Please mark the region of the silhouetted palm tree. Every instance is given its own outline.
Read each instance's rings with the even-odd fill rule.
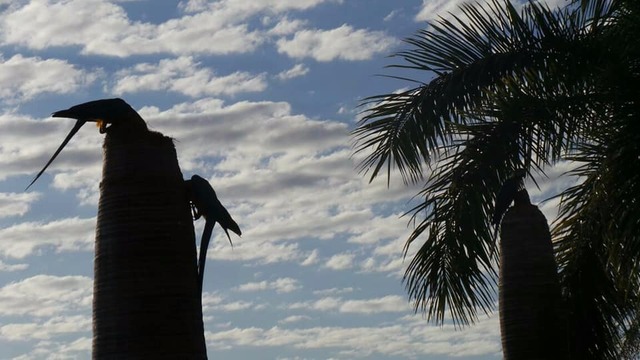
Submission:
[[[126,123],[108,128],[104,146],[103,180],[101,184],[95,252],[93,359],[207,359],[203,330],[201,300],[197,283],[194,228],[181,172],[178,166],[175,149],[172,140],[160,134],[130,127]]]
[[[561,293],[549,228],[546,218],[538,208],[531,204],[526,190],[521,190],[516,197],[513,205],[504,216],[501,227],[499,289],[500,324],[505,359],[568,359],[568,350],[566,320],[560,294]]]
[[[433,77],[411,89],[367,98],[365,115],[354,133],[357,151],[371,151],[360,165],[373,178],[396,167],[406,183],[423,182],[422,203],[411,210],[418,223],[404,250],[417,240],[423,242],[405,273],[407,288],[418,309],[425,311],[429,319],[441,324],[448,310],[455,324],[463,325],[475,321],[478,311],[491,312],[495,302],[496,259],[491,256],[495,238],[491,237],[490,220],[494,198],[502,183],[517,169],[526,168],[529,180],[561,161],[574,161],[578,169],[568,175],[580,176],[579,184],[563,192],[559,220],[554,230],[560,279],[571,337],[570,351],[575,359],[615,359],[637,316],[639,286],[637,271],[640,259],[640,190],[640,126],[638,104],[640,98],[639,15],[637,1],[582,0],[555,11],[534,2],[519,10],[509,3],[495,0],[486,5],[465,5],[460,18],[441,19],[406,41],[413,48],[396,54],[407,62],[395,68],[430,72]],[[519,240],[503,233],[501,245],[534,242],[546,243],[529,257],[550,259],[550,244],[547,238]],[[539,268],[529,270],[533,273],[545,273],[551,262],[541,259]],[[545,293],[544,286],[530,291]],[[567,350],[559,343],[557,351]]]

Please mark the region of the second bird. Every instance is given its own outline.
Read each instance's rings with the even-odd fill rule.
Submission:
[[[239,236],[241,235],[241,231],[238,225],[232,218],[227,210],[220,202],[214,190],[207,180],[197,175],[193,175],[190,180],[185,181],[188,197],[191,203],[195,220],[204,217],[206,221],[202,235],[198,263],[198,281],[200,292],[202,293],[204,270],[207,250],[215,223],[217,222],[225,232],[232,246],[233,244],[227,230],[231,230]]]

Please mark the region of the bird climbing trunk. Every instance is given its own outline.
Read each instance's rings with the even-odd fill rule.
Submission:
[[[201,300],[197,287],[196,260],[193,225],[173,142],[162,134],[146,131],[132,131],[123,126],[107,133],[104,144],[103,178],[100,187],[100,196],[95,247],[93,313],[93,359],[206,359]]]
[[[516,203],[503,217],[501,231],[501,258],[499,288],[500,323],[504,360],[555,359],[567,359],[567,341],[559,281],[547,219],[535,205]]]

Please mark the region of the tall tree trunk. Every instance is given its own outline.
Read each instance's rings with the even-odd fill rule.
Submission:
[[[504,360],[553,359],[567,359],[567,341],[558,274],[547,220],[537,207],[526,201],[517,203],[508,210],[502,221],[501,234],[501,256],[499,290],[500,323]]]
[[[134,131],[124,126],[111,128],[105,137],[103,175],[101,184],[95,250],[95,272],[93,306],[93,359],[206,359],[201,300],[197,290],[196,261],[194,229],[174,146],[172,140],[158,133]]]

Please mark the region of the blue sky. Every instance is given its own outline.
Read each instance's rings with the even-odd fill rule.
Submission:
[[[443,11],[453,11],[459,2],[438,0],[223,0],[215,1],[0,0],[0,277],[0,359],[88,359],[90,354],[93,244],[101,166],[102,135],[90,125],[83,128],[38,182],[26,192],[22,191],[52,154],[74,123],[70,119],[50,119],[49,113],[86,101],[116,96],[126,99],[146,120],[150,128],[174,138],[184,178],[196,173],[208,178],[244,233],[232,249],[217,226],[208,254],[203,300],[208,355],[213,359],[501,359],[497,313],[461,331],[449,324],[434,327],[413,311],[400,280],[405,266],[401,250],[410,230],[403,215],[417,189],[404,187],[396,176],[388,188],[385,179],[371,183],[356,171],[357,156],[353,158],[348,134],[358,119],[357,103],[365,96],[391,92],[408,84],[375,75],[393,73],[383,67],[394,62],[386,56],[403,48],[402,41]],[[557,192],[557,183],[547,182],[531,192],[535,201]],[[546,203],[543,209],[550,215],[554,204]],[[198,220],[195,231],[199,234],[204,223]]]

